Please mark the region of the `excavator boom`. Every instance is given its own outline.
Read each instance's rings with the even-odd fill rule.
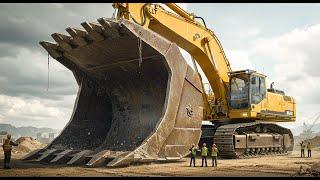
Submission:
[[[218,115],[225,117],[228,111],[227,100],[228,85],[229,83],[228,73],[231,69],[229,62],[218,39],[212,31],[195,20],[200,17],[194,15],[190,15],[174,3],[167,3],[165,4],[177,14],[171,13],[158,5],[139,3],[115,3],[113,6],[118,8],[117,18],[119,19],[123,18],[134,22],[141,23],[142,26],[155,32],[175,43],[180,47],[187,51],[200,66],[207,78],[214,92],[215,100],[216,101],[215,105],[221,106],[220,111],[214,115]],[[212,112],[211,106],[206,105],[207,112],[205,115],[209,120]]]

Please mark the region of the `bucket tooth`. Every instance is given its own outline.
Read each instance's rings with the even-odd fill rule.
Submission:
[[[92,151],[90,150],[84,150],[75,154],[69,156],[73,156],[72,157],[67,163],[67,165],[72,165],[80,163],[85,160],[86,156],[92,153]]]
[[[90,38],[91,39],[95,41],[100,41],[104,40],[104,36],[99,33],[87,22],[85,22],[81,23],[81,24],[88,33],[88,35]]]
[[[120,37],[120,35],[118,31],[115,26],[116,23],[113,23],[103,18],[99,18],[98,21],[104,28],[105,29],[105,33],[110,37],[112,38],[116,38]]]
[[[58,33],[54,33],[57,34],[59,36],[59,40],[60,39],[64,42],[70,45],[73,49],[77,47],[78,45],[74,40],[72,36],[70,36]]]
[[[105,30],[100,24],[96,23],[89,23],[93,29],[97,32],[101,34],[103,34],[103,36],[107,37],[105,38],[110,38],[110,34],[108,34]]]
[[[40,162],[38,161],[42,161],[46,159],[55,152],[58,150],[56,149],[47,149],[47,150],[43,152],[41,156],[37,159],[34,161]]]
[[[58,43],[60,47],[66,51],[71,51],[73,49],[70,43],[71,43],[71,38],[72,37],[68,36],[62,34],[56,33],[54,33],[51,35],[54,40]]]
[[[53,33],[52,35],[56,36],[52,38],[59,40],[57,41],[62,41],[67,43],[71,45],[71,46],[76,45],[72,43],[72,37],[70,36],[58,33]]]
[[[56,59],[62,56],[63,54],[60,50],[59,52],[59,48],[58,45],[50,42],[45,41],[41,41],[39,44],[47,50],[47,51],[51,56],[52,57]]]
[[[38,149],[36,150],[35,150],[30,153],[26,155],[21,158],[23,160],[31,160],[39,157],[40,156],[40,152],[44,151],[42,150],[44,149]]]
[[[103,150],[105,151],[102,151],[96,154],[94,154],[90,160],[86,165],[86,166],[93,167],[101,166],[106,160],[106,157],[112,153],[108,150]]]
[[[50,161],[50,163],[55,163],[62,160],[63,158],[68,157],[68,155],[72,153],[72,150],[68,150],[70,149],[66,150],[65,150],[57,154],[55,158]]]
[[[104,29],[103,28],[100,24],[91,22],[89,22],[89,24],[95,31],[99,33],[103,33]]]
[[[86,32],[85,31],[81,31],[81,30],[69,27],[67,29],[66,27],[66,31],[73,37],[73,42],[78,46],[84,46],[88,44],[89,43],[85,40],[86,34]]]

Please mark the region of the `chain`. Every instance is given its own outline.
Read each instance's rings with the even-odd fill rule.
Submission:
[[[116,19],[117,17],[118,12],[118,8],[115,8],[115,10],[112,16],[112,19]]]
[[[195,69],[198,74],[199,74],[199,72],[194,58],[191,56],[192,61]]]
[[[142,61],[142,42],[140,36],[138,39],[138,46],[139,60],[139,67],[141,67]]]

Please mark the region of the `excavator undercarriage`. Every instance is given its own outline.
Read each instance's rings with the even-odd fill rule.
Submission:
[[[222,122],[216,122],[212,125],[202,125],[202,134],[201,138],[199,142],[199,147],[205,142],[210,148],[214,142],[221,153],[218,154],[223,158],[245,158],[254,156],[274,154],[286,154],[290,153],[293,149],[293,145],[294,141],[293,136],[290,130],[273,123],[257,122],[252,121],[242,123],[229,121],[229,123],[225,123],[226,119]]]

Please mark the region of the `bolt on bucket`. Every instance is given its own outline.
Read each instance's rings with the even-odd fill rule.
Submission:
[[[85,22],[81,24],[85,30],[70,28],[66,29],[70,36],[57,33],[51,34],[56,43],[44,42],[39,42],[53,58],[72,71],[79,86],[79,89],[72,116],[69,122],[58,137],[51,142],[46,148],[33,152],[24,157],[24,160],[58,163],[65,163],[69,165],[85,164],[89,166],[123,166],[138,162],[168,161],[180,159],[188,154],[190,146],[198,143],[201,135],[201,122],[203,118],[203,102],[202,95],[203,91],[199,75],[186,63],[181,54],[177,45],[169,41],[157,34],[138,25],[126,20],[117,21],[113,19],[100,18],[97,23]]]

